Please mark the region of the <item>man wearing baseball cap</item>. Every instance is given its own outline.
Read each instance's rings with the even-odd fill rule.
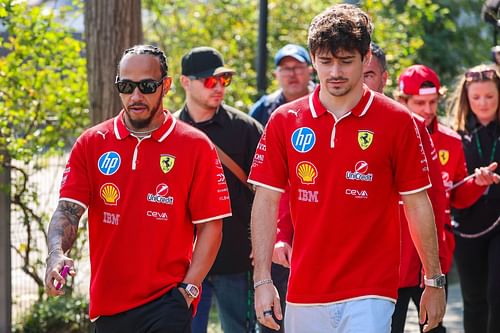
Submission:
[[[431,68],[423,65],[413,65],[403,71],[398,80],[399,89],[396,93],[397,100],[408,107],[410,111],[422,117],[431,136],[438,154],[442,176],[446,190],[446,211],[449,215],[451,206],[455,208],[464,208],[473,204],[483,193],[487,185],[493,183],[493,178],[489,171],[495,168],[492,166],[476,169],[476,177],[455,188],[451,187],[465,178],[468,174],[460,136],[452,130],[438,122],[437,113],[439,100],[445,91],[441,86],[438,76]],[[442,265],[442,270],[445,274],[449,272],[451,265],[455,243],[450,218],[447,218],[443,237],[445,249],[440,249],[440,256],[445,255],[445,261]],[[403,332],[409,298],[398,298],[393,319],[392,332]],[[417,307],[422,290],[417,284],[413,289],[415,295],[410,296],[415,300]],[[441,324],[431,332],[446,332],[445,328]],[[404,300],[405,304],[398,304]],[[406,312],[398,315],[402,311]]]
[[[402,201],[400,201],[401,241],[401,257],[398,296],[394,312],[392,316],[391,332],[404,332],[406,316],[410,298],[418,308],[421,296],[420,282],[422,273],[422,265],[416,249],[412,241],[407,220]],[[438,235],[443,235],[446,222],[450,217],[445,211],[447,207],[447,200],[441,174],[441,168],[434,145],[423,120],[420,116],[414,115],[415,124],[422,142],[422,146],[428,162],[429,176],[432,186],[427,191],[433,210],[438,238],[439,258],[442,268],[447,265],[448,259],[444,239]],[[373,41],[370,45],[372,58],[369,64],[364,67],[364,83],[372,90],[382,93],[386,84],[388,76],[385,52],[377,45]]]
[[[225,66],[222,56],[218,51],[210,47],[195,47],[182,57],[182,73],[180,81],[186,93],[185,106],[175,114],[181,120],[204,132],[217,147],[222,164],[219,176],[221,181],[226,180],[229,192],[218,194],[223,197],[230,196],[233,216],[223,220],[223,232],[222,243],[214,264],[202,285],[202,294],[198,311],[192,323],[192,332],[206,332],[212,293],[216,299],[222,327],[225,332],[246,332],[248,326],[255,326],[253,318],[246,316],[252,312],[252,304],[248,304],[249,279],[252,266],[250,258],[251,248],[249,231],[250,214],[253,198],[253,193],[246,184],[246,175],[239,177],[234,167],[228,167],[228,159],[235,164],[243,174],[248,174],[256,148],[262,132],[262,127],[258,122],[242,112],[223,103],[225,91],[230,84],[235,71]]]
[[[274,61],[276,67],[274,74],[280,88],[271,94],[262,96],[252,107],[249,114],[265,126],[271,113],[278,107],[285,103],[293,101],[310,93],[315,86],[311,81],[312,68],[309,53],[301,46],[294,44],[287,44],[278,51],[275,56]]]

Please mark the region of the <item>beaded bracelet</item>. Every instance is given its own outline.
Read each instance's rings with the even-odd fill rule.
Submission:
[[[255,289],[260,286],[266,284],[272,284],[273,282],[273,280],[271,279],[264,279],[262,280],[256,281],[254,284],[254,289]]]

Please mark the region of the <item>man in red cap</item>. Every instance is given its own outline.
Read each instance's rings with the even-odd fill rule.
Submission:
[[[449,216],[451,205],[455,208],[464,208],[473,204],[483,193],[487,185],[493,184],[493,177],[491,173],[497,166],[493,164],[476,170],[475,177],[470,179],[461,185],[453,188],[453,185],[463,180],[468,175],[460,136],[449,128],[440,124],[437,119],[438,102],[443,93],[438,76],[432,69],[423,65],[413,65],[402,72],[398,80],[399,90],[396,94],[396,98],[412,112],[422,117],[431,136],[438,154],[443,181],[446,189],[447,207],[446,212]],[[398,297],[398,301],[393,318],[393,327],[392,332],[403,332],[409,299],[412,298],[418,309],[419,297],[422,290],[418,284],[413,287],[404,288],[406,297]],[[445,262],[441,261],[443,273],[447,274],[450,270],[455,243],[452,231],[451,219],[447,217],[443,236],[446,249],[440,249],[440,257],[445,257]],[[445,332],[445,328],[441,324],[431,332]]]
[[[412,241],[403,205],[401,200],[400,205],[401,235],[401,258],[398,297],[392,319],[391,332],[404,332],[407,311],[410,299],[419,307],[421,295],[420,283],[422,274],[422,265],[416,249]],[[433,207],[438,238],[439,252],[439,257],[442,268],[448,265],[448,258],[447,247],[444,242],[444,226],[450,220],[449,213],[444,212],[447,208],[447,200],[441,174],[441,169],[436,150],[429,133],[426,129],[425,123],[422,117],[414,115],[414,120],[420,135],[423,147],[429,166],[429,177],[433,186],[427,192]],[[388,77],[385,53],[378,45],[371,43],[370,47],[372,55],[371,62],[364,69],[364,83],[372,90],[383,93]]]

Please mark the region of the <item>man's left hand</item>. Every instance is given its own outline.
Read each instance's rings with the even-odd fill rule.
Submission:
[[[420,309],[419,318],[420,324],[424,325],[423,332],[427,332],[436,327],[443,319],[446,309],[446,299],[445,292],[444,288],[440,288],[430,287],[426,286],[424,290],[421,298],[420,305]]]
[[[179,287],[178,289],[179,291],[183,296],[186,302],[187,307],[190,308],[191,304],[192,303],[194,299],[193,298],[188,296],[188,295],[184,289]]]

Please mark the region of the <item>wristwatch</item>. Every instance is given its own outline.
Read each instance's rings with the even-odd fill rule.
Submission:
[[[438,288],[444,288],[446,284],[446,278],[444,274],[438,274],[430,278],[427,278],[424,274],[424,285],[427,286]]]
[[[187,283],[179,283],[178,286],[179,287],[183,288],[186,292],[189,298],[197,298],[199,295],[199,289],[196,285]]]

